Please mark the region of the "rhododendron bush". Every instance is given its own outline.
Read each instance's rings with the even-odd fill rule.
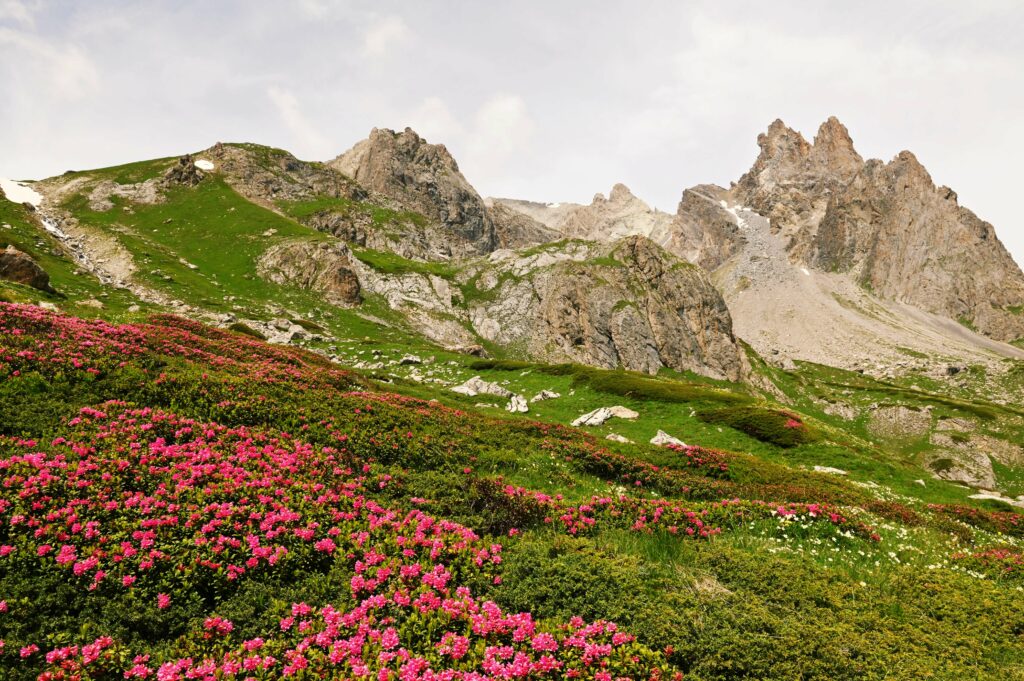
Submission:
[[[114,411],[123,405],[104,404],[102,410],[87,408],[71,422],[72,432],[47,444],[5,438],[0,442],[3,495],[0,499],[0,565],[7,574],[55,575],[82,595],[77,603],[84,611],[102,599],[167,612],[190,602],[204,620],[159,653],[122,644],[110,636],[53,647],[43,624],[20,640],[5,641],[4,659],[28,669],[45,670],[40,678],[103,678],[104,674],[175,679],[239,675],[266,678],[293,675],[419,679],[538,677],[563,678],[659,678],[669,671],[664,660],[610,623],[573,621],[561,626],[537,624],[528,614],[506,614],[493,603],[474,597],[474,590],[498,579],[502,546],[484,542],[469,529],[414,510],[403,514],[380,506],[367,493],[387,483],[332,448],[317,448],[285,435],[201,423],[148,409]],[[235,623],[216,613],[217,604],[252,579],[290,580],[315,571],[333,576],[336,598],[317,607],[293,602],[274,628],[243,641],[235,633]],[[32,602],[4,602],[4,619],[31,620]]]

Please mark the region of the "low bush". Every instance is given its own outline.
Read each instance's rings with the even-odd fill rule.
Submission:
[[[786,411],[754,406],[743,406],[709,410],[702,410],[697,413],[698,418],[709,424],[726,425],[763,442],[783,447],[792,447],[820,441],[821,437],[815,430],[805,424],[799,416]]]

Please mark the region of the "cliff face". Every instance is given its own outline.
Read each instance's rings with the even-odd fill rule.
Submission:
[[[482,301],[468,301],[469,318],[476,332],[489,341],[506,346],[524,348],[528,355],[556,362],[576,362],[596,366],[655,373],[663,366],[736,381],[742,374],[741,352],[732,331],[732,321],[724,301],[704,270],[678,259],[645,237],[632,236],[611,244],[569,242],[522,254],[498,251],[487,266],[474,273],[474,284]]]
[[[902,152],[890,162],[869,161],[844,189],[833,196],[807,250],[810,262],[823,269],[851,272],[861,284],[881,296],[909,303],[928,311],[957,319],[1000,341],[1024,337],[1024,316],[1012,311],[1024,302],[1024,276],[995,234],[994,227],[958,204],[956,193],[946,187],[936,187],[925,169],[910,152]]]
[[[714,185],[699,185],[684,191],[674,218],[672,236],[669,247],[673,253],[710,271],[714,271],[737,252],[747,242],[739,229],[737,217],[728,207],[728,192],[722,188]]]
[[[1024,275],[995,235],[993,227],[959,205],[953,190],[935,186],[926,170],[910,152],[904,151],[888,163],[875,160],[865,162],[854,149],[847,129],[833,117],[821,125],[813,144],[777,120],[758,139],[761,152],[750,171],[729,192],[734,200],[769,218],[772,232],[784,238],[792,261],[828,271],[849,273],[862,285],[883,298],[900,301],[957,320],[997,340],[1009,341],[1024,336],[1024,316],[1012,311],[1024,302]],[[715,233],[715,225],[706,219],[702,224]]]
[[[559,233],[526,214],[518,211],[501,202],[490,202],[488,209],[494,224],[500,248],[522,248],[555,241],[562,237]]]
[[[486,254],[497,248],[499,242],[493,221],[482,199],[461,173],[455,160],[443,145],[428,143],[407,127],[400,133],[385,129],[374,129],[369,137],[332,161],[328,165],[353,179],[365,188],[399,202],[405,209],[418,212],[447,229],[455,242],[446,244],[453,255],[467,253]]]

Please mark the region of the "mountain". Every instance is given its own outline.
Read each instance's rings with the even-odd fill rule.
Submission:
[[[558,207],[557,216],[543,204],[502,200],[507,207],[544,219],[564,236],[612,242],[626,234],[646,234],[675,255],[710,271],[730,308],[737,335],[761,353],[784,363],[800,359],[885,374],[906,361],[908,351],[934,357],[937,365],[962,362],[998,363],[1004,357],[1024,357],[1019,348],[1006,344],[1024,337],[1024,276],[996,237],[993,227],[958,205],[953,190],[936,186],[910,152],[902,152],[890,162],[865,161],[857,152],[846,128],[834,117],[822,123],[812,143],[778,119],[758,138],[759,154],[750,170],[728,189],[708,184],[685,189],[674,217],[653,211],[619,184],[608,199],[599,194],[589,206]]]
[[[791,239],[789,249],[794,259],[822,270],[849,273],[859,284],[885,299],[908,303],[932,313],[955,319],[997,340],[1011,341],[1024,336],[1024,317],[1013,309],[1024,301],[1024,275],[998,239],[992,226],[958,204],[956,194],[947,187],[936,187],[926,170],[910,152],[902,151],[887,164],[877,160],[865,161],[857,154],[846,128],[834,117],[821,125],[812,145],[778,120],[757,140],[762,151],[751,170],[739,180],[733,193],[736,201],[752,207],[770,220],[774,230]]]
[[[652,208],[632,193],[628,187],[618,182],[612,188],[607,198],[601,193],[596,194],[589,205],[568,203],[548,204],[510,199],[490,199],[494,206],[526,216],[542,224],[564,238],[612,242],[626,237],[639,235],[675,252],[672,246],[672,216]]]
[[[188,154],[60,175],[33,183],[0,207],[0,677],[5,679],[284,677],[347,678],[814,679],[1016,678],[1024,672],[1020,602],[1024,533],[1024,350],[968,329],[976,318],[953,319],[879,289],[923,244],[918,212],[951,238],[971,233],[971,221],[911,166],[861,160],[841,125],[829,121],[811,145],[781,124],[771,126],[753,170],[729,188],[706,184],[684,190],[674,216],[655,211],[620,184],[587,206],[480,198],[445,149],[407,132],[378,131],[334,162],[302,161],[286,151],[248,143],[222,143]],[[924,288],[972,290],[955,263],[922,264]],[[977,267],[996,259],[991,235],[962,246]]]
[[[450,231],[454,242],[436,244],[440,255],[486,254],[498,247],[498,238],[494,225],[483,200],[461,173],[455,160],[443,145],[428,143],[407,127],[403,132],[374,128],[369,137],[328,163],[329,167],[334,168],[370,190],[397,201],[407,209],[421,213]]]
[[[67,237],[65,244],[90,271],[149,302],[210,319],[239,317],[266,336],[276,338],[287,332],[270,323],[285,316],[283,309],[316,306],[315,297],[373,320],[388,318],[446,348],[560,362],[573,362],[654,373],[664,367],[732,380],[739,380],[744,366],[726,305],[704,271],[690,267],[643,238],[622,246],[553,241],[555,231],[499,204],[488,207],[461,175],[444,146],[428,144],[414,133],[379,130],[330,164],[300,161],[286,151],[246,144],[219,144],[195,154],[122,169],[68,174],[40,183],[45,211]],[[293,290],[314,298],[299,305]]]

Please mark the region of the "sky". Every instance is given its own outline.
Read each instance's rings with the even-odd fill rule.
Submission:
[[[412,128],[432,142],[444,143],[481,195],[586,203],[618,181],[659,209],[673,212],[684,188],[701,183],[729,184],[749,168],[757,154],[756,136],[778,117],[811,139],[820,123],[833,114],[846,124],[861,155],[888,160],[905,148],[913,151],[937,182],[957,190],[961,203],[992,223],[1018,263],[1024,263],[1024,230],[1019,209],[1024,148],[1024,3],[1017,0],[963,0],[829,2],[533,1],[502,2],[448,1],[237,0],[151,2],[0,0],[0,176],[35,179],[63,172],[198,151],[218,141],[250,141],[285,148],[304,159],[327,160],[344,151],[375,127]]]

